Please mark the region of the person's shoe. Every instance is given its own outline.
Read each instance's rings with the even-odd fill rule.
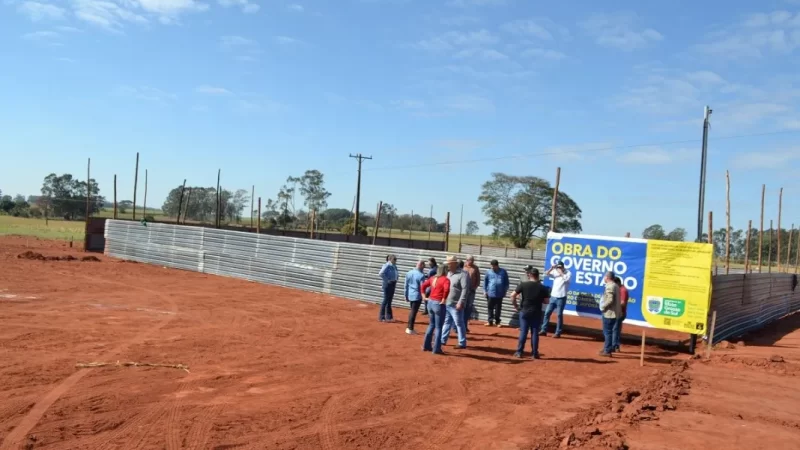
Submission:
[[[607,352],[603,350],[604,351],[600,351],[599,354],[601,356],[607,357],[611,357],[612,355],[612,353]]]
[[[561,334],[559,332],[558,334],[554,334],[554,336],[552,337],[559,339],[557,338],[561,338]]]
[[[539,334],[539,336],[547,336],[547,332],[545,331],[540,331]]]
[[[434,350],[430,349],[427,349],[423,347],[422,350],[424,352],[431,352]]]
[[[461,350],[466,349],[466,346],[458,345],[454,346],[453,348],[457,350]]]
[[[513,356],[516,358],[522,358],[522,354],[520,352],[516,352]]]
[[[621,347],[618,346],[614,347],[613,352],[615,352],[619,353],[620,352],[620,348]]]
[[[442,351],[432,351],[432,354],[437,355],[444,355],[446,354]]]
[[[498,328],[504,328],[504,325],[503,325],[499,323],[497,323],[496,326]]]
[[[531,359],[536,360],[541,359],[541,356],[537,353],[533,355],[532,355]]]
[[[419,334],[414,330],[410,330],[412,329],[407,328],[405,332],[410,335],[415,335]]]
[[[484,325],[488,327],[490,327],[494,326],[492,322],[486,322]]]

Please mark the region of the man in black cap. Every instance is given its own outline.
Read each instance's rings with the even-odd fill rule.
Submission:
[[[538,328],[541,323],[542,310],[543,304],[547,303],[549,296],[549,291],[547,287],[542,284],[539,278],[539,270],[528,264],[524,269],[528,279],[518,284],[511,298],[515,309],[518,313],[519,321],[519,337],[517,350],[514,356],[518,358],[522,357],[523,352],[528,333],[531,334],[532,359],[539,359],[538,344],[539,339]],[[519,306],[517,302],[517,299],[521,294],[522,300]]]

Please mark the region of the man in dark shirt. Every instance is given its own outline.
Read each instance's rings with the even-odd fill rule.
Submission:
[[[528,333],[532,334],[531,335],[532,359],[539,359],[538,344],[539,339],[538,328],[542,320],[542,307],[547,301],[549,294],[547,287],[542,284],[539,278],[539,270],[530,265],[524,267],[527,277],[527,281],[519,283],[511,297],[515,309],[519,314],[519,337],[517,350],[514,356],[518,358],[522,357],[523,352]],[[521,294],[522,300],[519,306],[517,302],[517,299]]]

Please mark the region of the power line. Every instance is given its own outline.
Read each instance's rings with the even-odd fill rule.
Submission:
[[[482,162],[487,162],[507,160],[523,159],[540,156],[547,156],[567,154],[586,153],[619,150],[626,150],[657,146],[666,146],[682,144],[694,144],[699,143],[697,139],[684,140],[621,146],[614,146],[598,148],[567,150],[556,150],[515,155],[483,158],[463,159],[439,162],[429,162],[418,164],[398,166],[387,166],[369,169],[363,169],[370,171],[393,170],[400,170],[434,166],[466,164]],[[775,135],[800,133],[800,130],[786,130],[782,131],[748,134],[734,135],[714,138],[714,141],[766,136]]]

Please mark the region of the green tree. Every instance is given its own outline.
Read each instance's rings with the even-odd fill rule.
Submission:
[[[105,198],[101,196],[98,184],[95,179],[90,179],[88,186],[86,182],[75,179],[69,174],[58,175],[52,173],[45,177],[41,190],[43,196],[47,198],[47,204],[53,216],[62,217],[68,220],[85,217],[87,195],[91,196],[89,208],[90,214],[95,214],[99,212],[105,203]]]
[[[297,180],[299,183],[299,190],[304,198],[304,204],[309,211],[313,210],[320,211],[328,207],[327,200],[331,194],[325,189],[324,182],[324,174],[317,170],[313,169],[311,170],[306,170],[303,176],[296,178],[290,178],[290,180]]]
[[[501,173],[492,173],[492,179],[482,184],[482,193],[477,199],[483,203],[482,210],[489,219],[485,223],[493,227],[498,234],[507,238],[518,248],[524,248],[534,236],[546,234],[550,229],[553,196],[554,190],[548,181],[534,176],[514,176]],[[580,220],[582,212],[576,202],[566,193],[559,191],[556,211],[557,231],[574,233],[582,231]]]
[[[465,231],[467,235],[472,235],[476,234],[479,230],[479,227],[476,221],[469,221],[466,226],[466,230]]]
[[[352,218],[344,223],[344,226],[340,229],[341,233],[348,235],[352,235],[354,226]],[[366,227],[362,223],[364,222],[359,222],[359,226],[356,235],[366,236],[368,235]]]

